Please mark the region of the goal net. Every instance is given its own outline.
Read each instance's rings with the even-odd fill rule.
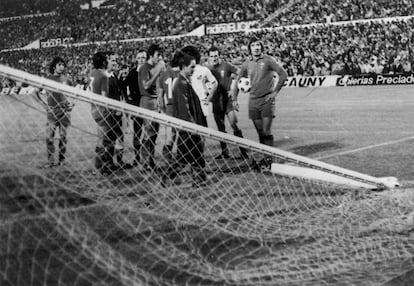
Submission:
[[[382,195],[368,188],[352,187],[336,182],[304,177],[301,173],[281,175],[262,167],[260,160],[270,158],[281,165],[302,166],[380,188],[383,184],[375,178],[302,157],[241,138],[192,124],[161,114],[96,95],[0,65],[0,76],[28,84],[26,88],[2,94],[0,100],[0,285],[276,285],[361,285],[383,283],[411,268],[414,249],[412,236],[408,235],[414,221],[409,200]],[[122,118],[117,125],[122,131],[110,145],[103,145],[105,152],[98,163],[111,163],[103,172],[95,167],[103,138],[91,113],[91,105],[108,110]],[[50,92],[59,92],[68,97],[71,123],[65,132],[53,129],[41,100]],[[153,152],[145,130],[139,139],[134,131],[134,122],[160,124]],[[238,156],[243,149],[249,155],[245,158],[216,158],[221,151],[220,142],[225,142],[232,155]],[[171,139],[172,129],[177,135],[172,149],[164,148]],[[33,94],[36,87],[42,89],[38,97]]]

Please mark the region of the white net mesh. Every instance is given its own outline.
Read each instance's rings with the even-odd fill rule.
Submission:
[[[255,143],[247,140],[237,140],[228,135],[219,138],[214,131],[208,136],[202,128],[192,129],[178,121],[135,108],[133,112],[115,105],[78,96],[71,114],[71,124],[67,130],[67,143],[64,164],[47,166],[47,113],[31,94],[9,94],[0,96],[0,164],[0,285],[302,285],[359,285],[380,284],[413,267],[413,201],[403,194],[398,197],[386,196],[363,189],[353,189],[320,181],[278,176],[252,166],[252,159],[214,159],[220,152],[219,139],[227,142],[232,154],[238,155],[241,147],[249,147],[250,158],[260,159],[271,154],[279,161],[283,157],[265,147],[260,151]],[[97,125],[91,115],[90,101],[123,112],[123,140],[113,152],[114,164],[119,167],[104,175],[95,168]],[[122,156],[122,163],[133,164],[135,157],[132,120],[127,118],[140,112],[145,119],[152,118],[161,123],[154,153],[154,166],[146,167],[142,158],[137,166],[119,165],[117,154]],[[175,127],[190,140],[202,139],[205,167],[189,163],[173,178],[177,165],[162,150],[168,139],[167,127]],[[59,162],[60,138],[56,129],[54,162]],[[141,154],[145,154],[149,145],[141,144]],[[178,146],[171,151],[176,157]],[[185,147],[197,145],[193,141]]]

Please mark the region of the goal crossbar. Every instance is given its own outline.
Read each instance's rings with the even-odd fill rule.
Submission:
[[[18,82],[24,82],[34,87],[47,89],[54,92],[61,93],[72,98],[89,103],[103,105],[110,108],[125,112],[133,116],[137,116],[145,119],[150,120],[176,128],[201,135],[207,138],[225,142],[283,160],[304,167],[314,169],[366,184],[378,189],[382,189],[389,188],[382,179],[358,172],[347,169],[299,155],[273,147],[269,146],[244,138],[237,137],[233,135],[221,132],[189,122],[178,119],[170,116],[112,99],[98,95],[88,91],[62,84],[58,82],[35,75],[0,64],[0,76],[6,77],[14,80]]]

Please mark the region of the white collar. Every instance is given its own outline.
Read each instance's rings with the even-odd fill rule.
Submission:
[[[112,72],[108,72],[106,69],[105,74],[107,77],[115,77],[114,73]]]

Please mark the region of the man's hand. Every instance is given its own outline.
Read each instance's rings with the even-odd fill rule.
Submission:
[[[266,102],[267,102],[271,101],[275,99],[277,95],[277,92],[273,92],[271,93],[267,95],[266,94],[265,101]]]
[[[166,109],[166,107],[164,101],[162,97],[157,97],[157,109],[158,113],[165,113]]]
[[[69,103],[67,109],[68,112],[71,112],[73,109],[75,105],[75,103]]]
[[[37,101],[41,104],[46,111],[47,112],[51,111],[49,109],[49,108],[48,104],[42,99],[40,94],[41,92],[42,91],[38,88],[35,88],[32,93],[32,95],[35,99]]]
[[[239,111],[239,105],[237,101],[233,101],[232,105],[233,103],[233,107],[235,111]]]
[[[210,92],[206,92],[206,100],[207,104],[212,101],[213,95],[213,94],[208,93]]]
[[[158,75],[159,74],[166,69],[166,65],[164,61],[162,60],[157,63],[157,64],[153,69],[154,75]]]
[[[201,104],[204,105],[209,105],[208,97],[205,97],[202,101],[201,99]]]

